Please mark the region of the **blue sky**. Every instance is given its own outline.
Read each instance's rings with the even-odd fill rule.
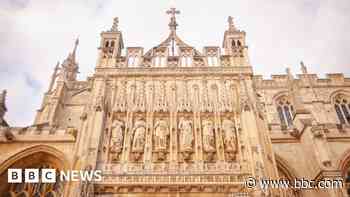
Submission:
[[[99,43],[99,33],[111,27],[113,17],[118,16],[120,23],[120,29],[123,33],[125,46],[142,46],[147,50],[167,37],[168,31],[168,16],[164,13],[170,6],[174,5],[182,12],[177,17],[178,25],[178,33],[183,40],[201,50],[205,46],[221,46],[224,32],[227,26],[227,16],[234,16],[236,26],[247,32],[247,41],[249,48],[250,60],[256,74],[261,74],[268,78],[271,74],[279,74],[284,73],[287,66],[292,68],[293,73],[299,73],[299,63],[302,59],[308,67],[310,72],[319,74],[323,78],[325,73],[344,72],[349,78],[350,74],[350,0],[264,0],[203,0],[199,1],[193,0],[161,0],[143,1],[129,0],[125,1],[115,0],[0,0],[0,89],[8,89],[8,112],[6,116],[9,123],[14,126],[22,126],[31,124],[34,119],[35,111],[39,108],[44,93],[47,89],[52,71],[57,61],[62,61],[73,48],[75,38],[79,36],[80,42],[77,54],[81,72],[78,78],[82,80],[93,73],[97,55],[97,47]]]

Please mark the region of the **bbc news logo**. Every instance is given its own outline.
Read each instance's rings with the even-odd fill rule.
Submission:
[[[55,183],[58,179],[60,182],[69,181],[93,181],[95,182],[102,181],[102,170],[75,170],[63,171],[59,171],[55,169],[8,169],[8,183],[23,183],[21,182],[28,183]]]

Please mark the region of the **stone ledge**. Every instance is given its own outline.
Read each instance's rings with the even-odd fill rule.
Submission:
[[[93,184],[102,184],[125,185],[136,185],[140,184],[144,185],[148,184],[151,185],[159,184],[176,185],[187,185],[191,184],[196,185],[238,185],[244,185],[244,181],[248,179],[249,175],[247,174],[234,174],[230,175],[213,174],[209,175],[128,175],[112,176],[108,176],[102,175],[102,182],[96,182]]]
[[[28,128],[0,128],[0,143],[6,143],[27,142],[75,142],[76,140],[76,132],[72,132],[70,128],[66,129],[51,130],[47,129],[39,130],[32,128],[26,129]],[[11,133],[12,138],[10,139],[5,135],[5,131],[7,131]]]
[[[213,76],[214,74],[218,75],[241,74],[239,73],[248,74],[252,74],[252,67],[245,67],[193,67],[183,68],[179,67],[171,68],[96,68],[96,72],[95,76],[103,76],[107,74],[114,76],[132,75],[133,76],[137,75],[144,76],[155,76],[159,75],[164,76],[172,76],[177,75],[181,76],[186,75],[192,76],[201,75],[208,75]]]

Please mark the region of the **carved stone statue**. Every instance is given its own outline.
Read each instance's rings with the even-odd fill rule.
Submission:
[[[170,134],[167,122],[165,120],[161,119],[156,123],[155,128],[155,149],[158,151],[164,151],[167,149],[168,141],[168,137]]]
[[[145,141],[146,125],[145,121],[141,118],[139,118],[135,123],[133,131],[134,135],[132,146],[132,152],[143,152],[144,150]]]
[[[66,130],[66,133],[71,135],[74,136],[75,140],[76,139],[78,131],[76,128],[72,127],[68,127]]]
[[[184,119],[182,120],[181,120],[179,124],[180,134],[180,148],[181,152],[185,152],[192,151],[193,146],[192,146],[194,138],[193,135],[192,127],[192,123],[191,120]]]
[[[94,105],[95,111],[99,112],[97,111],[102,111],[104,107],[104,97],[100,95],[100,97],[99,95],[96,99],[95,107]]]
[[[123,147],[124,131],[124,124],[122,121],[118,120],[116,120],[115,122],[114,120],[112,127],[111,144],[111,152],[114,153],[119,153],[121,152]]]
[[[224,140],[225,150],[228,152],[235,152],[237,151],[237,147],[236,145],[237,141],[237,137],[236,136],[234,123],[231,120],[225,119],[222,124],[222,128],[224,136]]]
[[[210,120],[204,120],[203,123],[203,148],[205,152],[215,152],[215,141],[214,126],[212,121]]]

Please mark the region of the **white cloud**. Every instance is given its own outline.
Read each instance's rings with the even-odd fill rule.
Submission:
[[[140,1],[132,0],[124,1],[60,0],[56,1],[38,0],[21,0],[9,1],[0,1],[0,74],[0,88],[8,88],[8,110],[7,118],[11,125],[29,125],[34,118],[35,110],[39,108],[42,97],[48,85],[50,76],[57,61],[63,60],[72,49],[76,37],[80,36],[80,44],[78,50],[78,58],[81,73],[79,77],[84,80],[88,74],[92,74],[95,65],[100,32],[110,28],[113,17],[118,16],[120,20],[120,28],[123,33],[125,46],[143,46],[146,50],[162,41],[168,34],[168,17],[165,12],[172,2],[163,0],[153,1]],[[284,72],[286,66],[290,66],[294,72],[299,72],[299,61],[304,60],[311,72],[322,74],[329,72],[343,72],[350,75],[350,40],[349,36],[350,32],[350,2],[346,0],[331,1],[327,0],[313,1],[309,0],[281,1],[271,0],[263,1],[255,0],[227,1],[197,1],[179,0],[174,3],[181,13],[178,17],[179,28],[178,33],[185,41],[199,49],[207,45],[221,45],[228,15],[234,16],[236,25],[246,31],[249,46],[250,58],[256,74],[270,75]],[[26,82],[25,76],[38,83],[33,90]]]

